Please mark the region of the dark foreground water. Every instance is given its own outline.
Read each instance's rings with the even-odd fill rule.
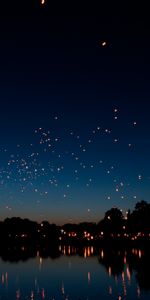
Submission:
[[[12,254],[11,250],[0,258],[0,299],[34,299],[57,300],[62,299],[67,300],[97,300],[118,299],[135,300],[137,299],[150,300],[150,266],[149,249],[143,250],[135,248],[131,248],[127,250],[112,249],[109,247],[96,249],[93,247],[85,247],[78,249],[74,247],[63,246],[59,246],[59,252],[48,255],[48,253],[42,255],[38,250],[36,256],[31,258],[26,255],[27,249],[22,247],[19,254]],[[14,253],[19,250],[13,249]]]

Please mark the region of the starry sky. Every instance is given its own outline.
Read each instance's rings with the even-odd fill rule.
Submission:
[[[136,11],[102,8],[99,12],[90,10],[84,11],[68,11],[63,7],[52,7],[50,1],[30,1],[21,1],[20,7],[14,0],[12,6],[3,7],[0,13],[0,184],[0,219],[15,216],[26,217],[39,221],[46,219],[50,222],[61,224],[68,222],[98,221],[104,216],[104,212],[113,206],[117,206],[124,211],[128,208],[133,208],[136,202],[143,199],[149,202],[150,198],[150,110],[149,69],[150,35],[148,29],[148,15],[140,8]]]

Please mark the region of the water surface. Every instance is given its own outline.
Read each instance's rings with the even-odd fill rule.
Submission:
[[[22,247],[18,258],[13,261],[13,256],[5,255],[0,258],[0,299],[33,299],[58,300],[62,299],[67,300],[97,300],[101,299],[106,300],[118,299],[135,300],[139,299],[146,300],[150,300],[150,284],[149,269],[150,265],[149,250],[133,249],[124,250],[105,248],[96,249],[90,246],[78,249],[74,247],[64,246],[60,246],[55,256],[46,252],[46,256],[42,251],[37,251],[35,258],[32,252],[32,258],[28,258],[24,253],[28,251],[25,247]]]

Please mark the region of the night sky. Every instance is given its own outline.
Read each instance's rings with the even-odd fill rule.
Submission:
[[[14,216],[25,217],[39,221],[46,219],[50,222],[61,224],[68,222],[98,221],[104,216],[104,212],[113,206],[117,206],[125,212],[127,208],[133,209],[136,202],[142,200],[149,202],[150,198],[150,103],[149,72],[150,34],[148,28],[148,16],[140,8],[135,12],[103,8],[99,13],[91,11],[74,13],[65,10],[65,7],[59,9],[53,8],[48,0],[44,2],[30,0],[21,2],[20,7],[13,1],[13,7],[4,7],[0,16],[0,219]]]

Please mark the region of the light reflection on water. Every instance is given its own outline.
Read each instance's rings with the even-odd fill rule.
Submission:
[[[20,254],[20,260],[13,262],[11,256],[11,263],[10,258],[5,256],[5,261],[0,258],[0,299],[35,299],[39,300],[43,299],[47,300],[92,300],[101,299],[106,300],[111,299],[122,300],[139,299],[146,300],[150,299],[150,290],[149,269],[150,265],[149,250],[135,249],[122,250],[106,248],[97,249],[92,246],[80,248],[69,246],[59,246],[59,251],[55,258],[45,255],[41,255],[41,251],[36,251],[36,256],[23,261]],[[27,249],[22,246],[21,251],[25,252]]]

